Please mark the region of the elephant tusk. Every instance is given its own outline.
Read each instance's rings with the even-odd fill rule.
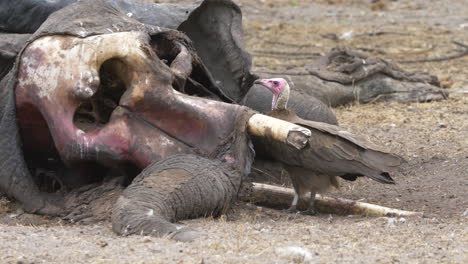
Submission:
[[[317,194],[315,198],[315,208],[322,213],[331,213],[341,215],[352,215],[375,216],[398,217],[424,216],[424,212],[418,212],[401,210],[368,203],[355,201],[341,198],[333,198],[320,195]],[[271,185],[258,183],[253,183],[253,190],[250,199],[252,203],[263,203],[273,207],[284,206],[289,206],[294,196],[294,189]]]
[[[263,137],[267,137],[273,139],[277,141],[283,142],[300,150],[307,146],[309,137],[311,136],[311,131],[307,129],[289,122],[278,119],[264,115],[260,114],[255,114],[248,120],[248,133],[255,136]]]

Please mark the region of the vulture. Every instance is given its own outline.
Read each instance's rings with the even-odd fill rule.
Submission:
[[[288,212],[298,212],[298,201],[308,206],[302,213],[314,215],[316,212],[314,206],[316,193],[321,193],[325,191],[331,186],[338,187],[337,175],[346,180],[354,181],[357,177],[366,176],[378,182],[386,184],[395,184],[389,173],[401,164],[402,160],[399,156],[381,150],[364,138],[354,135],[335,125],[301,119],[295,113],[287,108],[290,88],[286,80],[282,78],[274,78],[270,79],[259,79],[254,82],[266,88],[273,94],[272,105],[272,111],[267,115],[305,127],[312,133],[308,143],[311,146],[300,151],[295,150],[283,143],[267,139],[260,140],[268,140],[269,152],[271,157],[282,162],[291,179],[295,192],[294,198]],[[310,192],[310,196],[308,204],[307,196]]]

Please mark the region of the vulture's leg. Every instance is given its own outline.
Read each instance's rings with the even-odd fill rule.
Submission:
[[[295,190],[294,195],[294,197],[290,207],[283,212],[293,214],[305,212],[305,211],[300,211],[306,209],[306,211],[309,209],[308,196],[307,198],[308,190],[301,188],[296,188],[296,184],[298,184],[294,181],[297,179],[293,179],[293,185]]]
[[[310,195],[309,204],[307,210],[303,211],[301,211],[301,214],[312,215],[316,215],[317,213],[316,209],[315,208],[315,204],[316,198],[315,200],[316,194],[316,192],[312,191],[311,190]]]
[[[295,192],[294,195],[294,197],[290,207],[287,209],[283,210],[283,212],[288,213],[296,213],[298,212],[297,207],[298,202],[299,200],[299,196],[297,192]]]

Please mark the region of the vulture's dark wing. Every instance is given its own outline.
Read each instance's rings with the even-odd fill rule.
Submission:
[[[352,134],[337,126],[324,123],[305,120],[301,119],[296,116],[290,116],[287,121],[292,122],[305,127],[309,129],[312,134],[309,140],[309,146],[301,150],[296,150],[281,143],[271,142],[274,149],[273,154],[275,158],[280,160],[289,165],[304,167],[323,174],[341,176],[346,179],[352,179],[358,176],[366,176],[382,183],[395,183],[388,173],[401,164],[402,160],[399,156],[384,151],[379,148],[364,138]]]

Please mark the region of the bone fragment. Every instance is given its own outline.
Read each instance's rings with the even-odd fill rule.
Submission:
[[[185,46],[179,43],[177,43],[177,45],[180,49],[180,51],[176,58],[171,62],[170,67],[173,73],[177,74],[179,76],[184,79],[184,80],[188,78],[192,72],[193,57],[192,56]]]
[[[288,144],[300,150],[307,146],[308,142],[308,139],[311,135],[311,131],[307,129],[289,122],[278,119],[264,115],[260,114],[255,114],[249,119],[248,126],[248,132],[253,135],[261,137],[265,137]]]
[[[341,215],[353,215],[376,216],[397,217],[424,216],[423,212],[406,211],[377,205],[368,203],[339,198],[332,198],[316,194],[316,199],[315,206],[318,211],[322,213],[331,213]],[[251,200],[255,203],[261,203],[266,204],[269,206],[289,206],[294,196],[294,189],[258,183],[253,183],[253,190]]]
[[[178,91],[185,92],[185,84],[187,79],[192,72],[193,67],[192,66],[193,60],[192,56],[185,46],[179,43],[177,43],[180,49],[179,53],[169,66],[174,74],[174,79],[175,77],[174,84],[178,87],[175,87]]]

